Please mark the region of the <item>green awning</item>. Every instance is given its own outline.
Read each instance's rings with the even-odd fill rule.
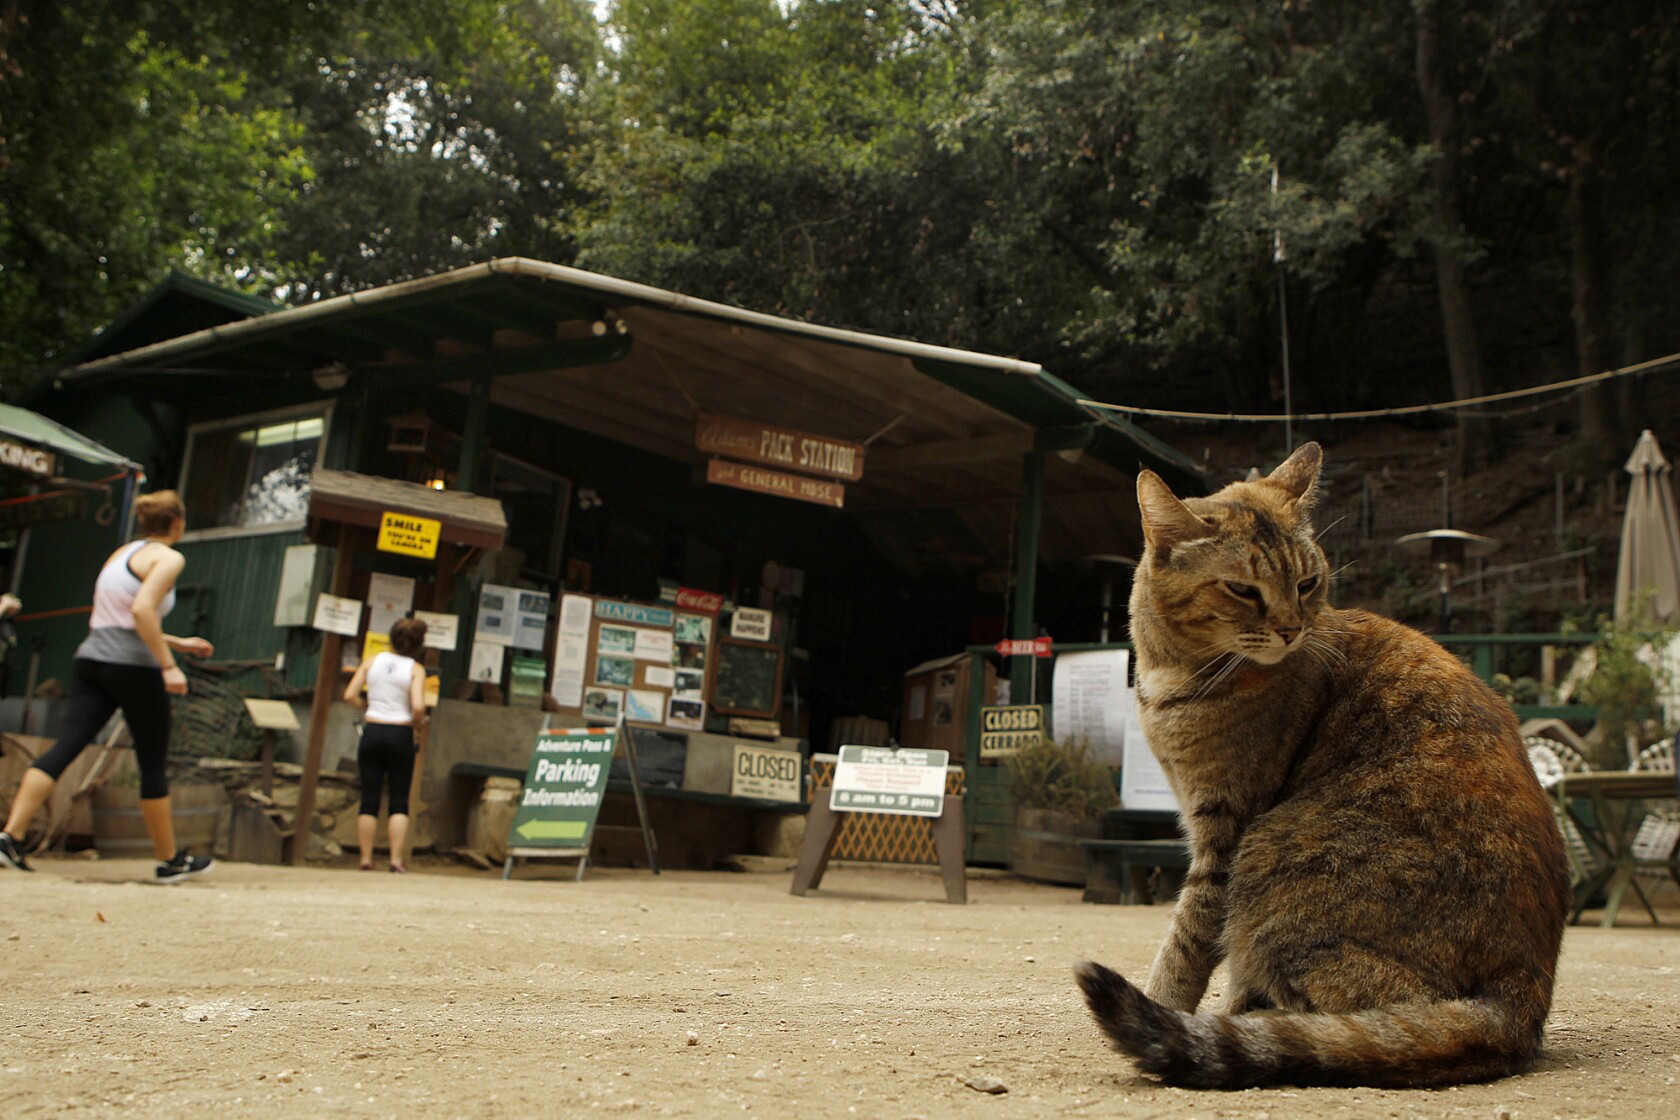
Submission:
[[[0,404],[0,434],[91,463],[127,467],[139,467],[126,457],[40,414],[11,405]]]

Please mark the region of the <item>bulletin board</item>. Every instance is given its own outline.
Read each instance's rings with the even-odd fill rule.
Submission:
[[[683,730],[703,730],[707,706],[707,686],[717,629],[715,617],[662,607],[568,594],[571,623],[566,623],[567,603],[562,603],[562,623],[556,638],[550,694],[559,710],[576,713],[591,721],[612,722],[622,716],[627,724]],[[587,624],[581,622],[582,606],[575,600],[588,600]]]

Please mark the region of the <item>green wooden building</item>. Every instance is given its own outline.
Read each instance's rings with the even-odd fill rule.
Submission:
[[[287,309],[173,276],[24,402],[144,465],[148,489],[179,488],[188,507],[187,566],[170,631],[210,637],[221,659],[268,663],[299,688],[313,680],[319,633],[276,621],[277,596],[289,549],[306,541],[310,471],[322,466],[498,497],[508,516],[508,547],[462,579],[652,602],[673,585],[776,611],[786,650],[782,727],[824,749],[834,721],[863,715],[894,725],[906,669],[976,644],[1052,631],[1058,640],[1094,641],[1100,616],[1089,558],[1134,554],[1141,543],[1132,476],[1146,465],[1189,494],[1205,489],[1193,463],[1115,415],[1081,405],[1079,393],[1036,364],[761,314],[533,259],[506,259]],[[40,643],[40,677],[62,676],[83,633],[95,569],[119,539],[120,527],[85,522],[43,528],[31,542],[18,585],[30,617],[19,633]],[[702,433],[703,420],[764,433],[760,446],[723,457]],[[842,466],[798,461],[806,442],[856,451]],[[446,683],[464,673],[464,651],[443,666]]]

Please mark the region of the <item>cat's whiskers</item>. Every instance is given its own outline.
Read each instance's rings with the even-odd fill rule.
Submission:
[[[1244,660],[1241,654],[1233,653],[1222,654],[1223,660],[1216,659],[1203,668],[1217,665],[1219,669],[1189,698],[1193,701],[1202,699],[1237,668]]]
[[[1314,533],[1315,540],[1321,538],[1332,530],[1349,516],[1349,514],[1345,514],[1323,527],[1318,529]]]
[[[1334,668],[1342,668],[1348,664],[1348,658],[1343,650],[1315,635],[1310,635],[1303,643],[1301,649],[1323,666]]]

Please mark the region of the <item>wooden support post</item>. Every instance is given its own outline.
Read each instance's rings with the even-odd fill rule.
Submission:
[[[639,775],[639,765],[633,730],[625,721],[622,707],[618,718],[617,727],[626,755],[627,769],[645,852],[653,874],[658,875],[660,871],[657,853],[657,842],[649,821],[645,798]],[[580,867],[580,881],[582,872]]]
[[[842,815],[831,808],[825,795],[812,801],[807,814],[806,826],[795,868],[791,892],[794,896],[803,896],[820,885],[838,838]],[[826,788],[818,791],[826,795]]]
[[[307,744],[295,815],[289,862],[295,866],[301,864],[306,856],[312,832],[312,818],[323,751],[328,712],[337,692],[343,636],[333,632],[324,632],[313,697]],[[330,587],[331,594],[342,598],[347,590],[352,569],[351,547],[354,535],[348,526],[339,523],[336,527],[336,553]]]
[[[265,729],[262,734],[261,763],[261,786],[263,795],[272,802],[274,773],[274,731]]]
[[[1022,499],[1017,521],[1015,570],[1010,637],[1017,640],[1035,638],[1035,609],[1036,574],[1042,521],[1044,453],[1030,450],[1023,456]],[[1037,658],[1018,656],[1010,658],[1011,704],[1034,703],[1033,686]]]
[[[482,468],[486,445],[486,436],[492,379],[489,373],[481,373],[474,376],[469,390],[456,484],[458,490],[469,493],[479,493],[488,481]]]
[[[965,849],[966,834],[964,806],[964,797],[946,795],[943,800],[941,815],[933,820],[933,838],[948,903],[967,904]]]

